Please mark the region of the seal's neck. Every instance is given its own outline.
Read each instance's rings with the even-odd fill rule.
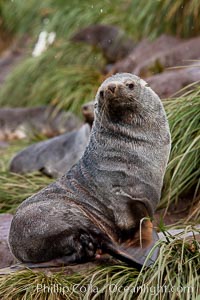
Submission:
[[[118,149],[123,148],[123,152],[126,148],[127,144],[129,152],[131,144],[135,145],[136,139],[144,141],[147,135],[147,133],[144,134],[144,130],[146,121],[144,117],[137,114],[132,113],[127,116],[125,122],[123,119],[119,121],[112,120],[105,118],[102,120],[97,118],[94,122],[91,134],[91,139],[95,142],[97,147],[104,148],[104,150],[112,148]]]

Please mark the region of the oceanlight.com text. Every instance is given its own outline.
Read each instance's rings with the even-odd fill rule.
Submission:
[[[119,286],[115,284],[105,285],[105,289],[109,290],[110,295],[111,294],[128,292],[126,293],[148,293],[152,295],[169,293],[193,293],[194,287],[190,286],[170,286],[170,287],[166,285],[160,286],[151,286],[147,285],[137,286]],[[98,293],[100,287],[91,285],[92,284],[86,285],[81,285],[77,284],[70,286],[65,286],[58,284],[53,284],[49,285],[43,284],[37,284],[36,288],[37,292],[56,294],[62,294],[64,295],[70,293],[80,293],[84,294],[89,293]]]

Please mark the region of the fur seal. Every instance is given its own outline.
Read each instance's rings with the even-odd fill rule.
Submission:
[[[80,158],[83,154],[89,139],[90,129],[89,124],[84,124],[81,128],[72,131],[44,141],[38,142],[22,150],[13,157],[10,163],[9,170],[14,173],[24,174],[30,172],[36,171],[38,170],[50,177],[59,177],[66,173]]]
[[[82,114],[86,123],[87,123],[92,127],[94,119],[94,101],[92,101],[85,103],[82,107]]]
[[[83,124],[80,128],[49,139],[44,141],[38,142],[31,145],[17,153],[11,160],[9,167],[9,171],[16,173],[23,174],[36,171],[40,171],[46,175],[52,177],[56,178],[61,176],[67,172],[82,156],[89,139],[89,135],[94,118],[94,108],[93,101],[87,103],[82,106],[82,113],[86,124]],[[65,123],[70,125],[70,123],[75,123],[75,115],[73,119],[71,115],[65,114],[69,116],[68,117]],[[77,126],[80,126],[80,123],[77,117]],[[57,118],[61,123],[62,119],[61,118]],[[1,115],[1,109],[0,112]]]
[[[105,80],[97,91],[94,107],[95,111],[95,119],[91,132],[89,142],[81,159],[70,170],[58,180],[27,199],[19,207],[12,221],[9,236],[10,249],[15,257],[22,262],[29,263],[39,263],[52,261],[56,264],[69,264],[86,262],[94,259],[102,253],[108,253],[128,263],[136,261],[137,266],[144,262],[144,257],[139,261],[139,256],[152,242],[152,222],[147,218],[152,217],[157,204],[159,202],[164,175],[170,152],[171,142],[169,128],[165,112],[161,101],[151,88],[147,85],[145,81],[132,74],[122,73],[113,76]],[[134,257],[134,249],[140,249]]]
[[[76,42],[84,42],[94,47],[99,48],[102,52],[105,59],[108,63],[113,63],[127,56],[135,48],[136,44],[132,39],[128,38],[123,30],[115,26],[102,24],[94,24],[96,25],[91,25],[82,29],[77,32],[71,37],[71,41]]]

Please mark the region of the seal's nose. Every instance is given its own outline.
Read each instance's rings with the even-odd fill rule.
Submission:
[[[116,85],[114,84],[109,84],[107,88],[107,89],[113,93],[114,94],[116,89]]]

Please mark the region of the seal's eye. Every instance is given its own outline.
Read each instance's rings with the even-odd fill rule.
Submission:
[[[129,83],[128,85],[127,83],[128,88],[132,90],[134,89],[134,84],[133,83]]]
[[[104,91],[103,90],[101,91],[100,92],[99,94],[102,99],[104,96]]]

